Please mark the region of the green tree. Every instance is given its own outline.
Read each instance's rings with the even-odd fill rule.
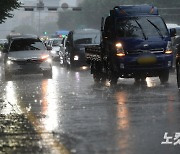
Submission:
[[[0,0],[0,23],[6,22],[4,21],[8,18],[12,18],[13,16],[13,14],[9,13],[15,9],[19,8],[21,4],[22,3],[18,2],[18,0]]]

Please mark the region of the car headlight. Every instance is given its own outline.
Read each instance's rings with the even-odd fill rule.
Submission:
[[[42,54],[41,58],[43,61],[47,61],[47,62],[51,63],[52,61],[49,55],[47,54],[43,55]]]
[[[75,55],[74,58],[75,61],[78,61],[79,60],[79,56]]]
[[[51,50],[51,51],[52,54],[56,54],[56,51],[55,50]]]
[[[7,62],[7,65],[12,65],[14,63],[10,60],[7,60],[6,64]]]

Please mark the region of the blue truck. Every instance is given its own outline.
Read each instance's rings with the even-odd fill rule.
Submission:
[[[172,66],[173,62],[173,57],[172,48],[171,37],[175,36],[176,32],[175,29],[168,30],[164,21],[160,16],[156,7],[149,5],[123,5],[121,6],[117,6],[110,10],[110,15],[105,18],[106,19],[102,18],[101,27],[101,41],[100,45],[90,46],[85,49],[87,63],[90,64],[91,70],[91,74],[93,74],[94,81],[99,82],[103,82],[108,79],[111,84],[116,84],[119,77],[124,78],[134,78],[136,82],[144,81],[148,77],[159,77],[161,83],[166,83],[169,78],[169,72]]]

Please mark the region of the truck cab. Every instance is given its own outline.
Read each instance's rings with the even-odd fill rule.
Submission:
[[[93,66],[91,71],[96,80],[101,78],[105,76],[109,79],[111,83],[116,83],[119,77],[124,78],[133,78],[137,81],[145,80],[146,77],[159,77],[161,82],[164,83],[168,81],[169,75],[169,70],[171,69],[173,62],[173,57],[171,39],[172,36],[175,36],[175,30],[171,28],[170,32],[169,32],[163,19],[159,16],[157,8],[153,6],[149,5],[135,5],[129,6],[118,6],[114,7],[114,9],[110,11],[110,15],[106,18],[104,24],[102,21],[102,41],[100,46],[101,48],[101,63],[92,62],[91,65],[102,65],[100,66]]]

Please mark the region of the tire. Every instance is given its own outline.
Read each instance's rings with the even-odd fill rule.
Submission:
[[[108,66],[107,77],[111,85],[116,85],[119,77],[118,78],[117,74],[113,69],[112,65],[110,64],[108,64]]]
[[[50,70],[43,71],[43,76],[46,78],[52,79],[52,69]]]
[[[161,72],[159,76],[159,78],[162,84],[167,83],[169,79],[169,70],[168,70]]]
[[[9,72],[5,71],[5,80],[7,81],[12,80],[12,74]]]
[[[176,66],[177,78],[177,84],[179,91],[180,89],[180,62],[178,62]]]

